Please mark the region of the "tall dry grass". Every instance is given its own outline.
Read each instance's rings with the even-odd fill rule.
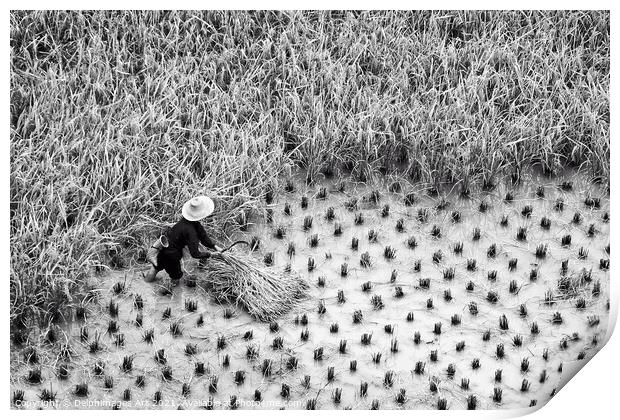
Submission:
[[[180,203],[193,195],[208,192],[217,196],[220,213],[211,228],[226,232],[239,212],[260,208],[259,198],[282,171],[294,164],[306,169],[310,180],[343,168],[362,181],[398,170],[413,179],[432,183],[493,181],[533,163],[552,173],[567,164],[582,165],[607,182],[609,174],[609,12],[565,12],[190,12],[99,12],[19,11],[11,13],[11,321],[60,315],[88,295],[83,286],[95,267],[126,264],[125,250],[141,245],[162,223],[175,221]]]

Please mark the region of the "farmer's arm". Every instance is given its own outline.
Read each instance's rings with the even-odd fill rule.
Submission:
[[[197,234],[200,241],[204,246],[210,249],[213,249],[217,251],[221,251],[221,248],[207,235],[206,231],[202,225],[198,224],[197,227]]]
[[[188,231],[186,234],[187,241],[187,246],[192,257],[198,259],[207,258],[211,256],[211,252],[207,251],[204,252],[199,250],[199,244],[201,241],[198,234],[194,231]]]

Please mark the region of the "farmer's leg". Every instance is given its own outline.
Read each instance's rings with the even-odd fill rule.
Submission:
[[[170,277],[172,282],[174,285],[178,285],[180,282],[180,280],[183,276],[183,272],[181,266],[181,261],[180,259],[175,262],[171,261],[167,264],[166,269],[166,271]]]
[[[157,273],[161,270],[154,266],[151,266],[151,267],[148,272],[144,273],[143,272],[144,280],[147,282],[151,282],[155,281]]]

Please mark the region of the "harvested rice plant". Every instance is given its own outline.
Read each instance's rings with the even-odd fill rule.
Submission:
[[[12,11],[10,18],[10,93],[11,404],[13,408],[208,409],[513,409],[544,405],[605,343],[609,321],[609,142],[609,13],[604,11],[251,11]],[[178,276],[169,261],[147,282],[153,242],[164,248],[178,244],[174,231],[182,222],[198,223],[218,246],[210,251],[184,250]],[[162,250],[156,247],[157,264],[164,264]]]

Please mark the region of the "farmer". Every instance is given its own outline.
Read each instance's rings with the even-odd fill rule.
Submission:
[[[200,221],[210,215],[214,209],[214,202],[208,196],[199,196],[191,199],[182,206],[182,218],[173,226],[154,245],[156,254],[149,258],[152,267],[145,276],[145,281],[150,282],[154,281],[158,272],[165,269],[174,283],[178,282],[183,275],[181,264],[183,249],[187,246],[192,257],[200,260],[208,258],[221,249],[207,234]],[[212,251],[199,251],[199,244],[203,245]]]

